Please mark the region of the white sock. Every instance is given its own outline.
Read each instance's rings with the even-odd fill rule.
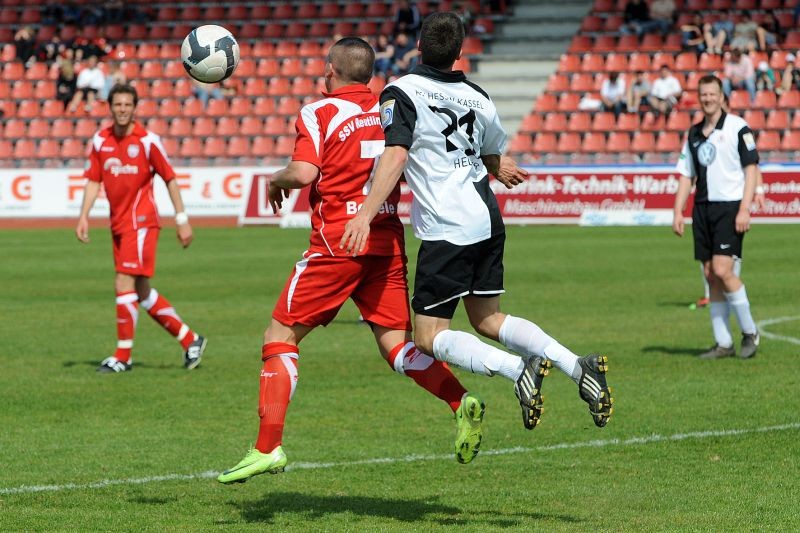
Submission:
[[[709,300],[710,296],[710,288],[708,282],[708,280],[706,279],[704,266],[702,262],[700,262],[701,277],[702,277],[704,288],[704,298]]]
[[[497,374],[515,382],[524,369],[524,362],[521,358],[484,343],[475,336],[465,332],[449,330],[443,330],[436,335],[433,342],[434,355],[438,360],[449,363],[473,373],[490,376]]]
[[[543,356],[552,361],[554,365],[577,382],[580,376],[578,361],[578,356],[556,341],[535,324],[525,319],[507,315],[499,331],[499,339],[502,344],[511,350],[525,357],[530,357],[536,355]]]
[[[710,314],[713,333],[716,342],[720,347],[729,348],[733,346],[733,341],[728,322],[728,302],[720,302],[712,301],[710,304]]]
[[[735,314],[742,333],[754,334],[758,331],[751,314],[749,301],[743,284],[738,290],[730,293],[725,292],[725,297]]]

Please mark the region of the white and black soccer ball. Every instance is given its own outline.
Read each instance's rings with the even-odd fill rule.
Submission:
[[[232,75],[238,64],[240,56],[240,47],[231,33],[226,28],[216,25],[203,25],[191,31],[183,41],[181,49],[182,62],[189,75],[200,82],[209,83],[216,83],[228,78]]]

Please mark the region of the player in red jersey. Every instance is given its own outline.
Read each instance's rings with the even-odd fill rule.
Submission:
[[[218,477],[221,483],[244,482],[256,474],[282,472],[288,460],[281,446],[286,411],[297,382],[298,343],[316,327],[329,324],[348,297],[352,298],[372,330],[381,353],[394,370],[411,378],[419,385],[449,404],[457,419],[456,458],[463,463],[471,461],[479,450],[484,405],[475,394],[467,393],[446,365],[418,351],[412,341],[403,228],[397,213],[399,186],[395,188],[372,223],[365,254],[356,258],[343,254],[337,247],[346,223],[356,214],[369,189],[371,174],[377,158],[383,151],[384,139],[378,112],[378,100],[366,86],[373,73],[374,52],[367,42],[357,38],[340,39],[331,49],[325,71],[326,97],[303,107],[296,122],[297,137],[291,163],[271,177],[269,196],[274,212],[278,212],[289,189],[311,186],[312,228],[309,247],[295,267],[274,308],[271,322],[264,335],[259,402],[260,425],[256,444],[241,462]]]
[[[77,238],[83,243],[89,243],[89,223],[88,216],[102,185],[110,205],[111,227],[116,277],[117,348],[114,354],[103,361],[97,370],[104,373],[129,371],[132,367],[131,355],[139,303],[161,325],[180,342],[184,350],[184,366],[191,370],[199,364],[207,341],[183,322],[167,299],[150,286],[150,279],[154,273],[156,249],[160,227],[160,223],[153,195],[153,177],[157,172],[166,183],[176,214],[177,236],[184,248],[189,246],[193,237],[173,169],[169,161],[159,136],[147,130],[133,119],[138,98],[135,88],[129,85],[117,85],[110,91],[108,99],[114,124],[94,134],[88,165],[84,175],[87,179],[82,206],[76,229]]]

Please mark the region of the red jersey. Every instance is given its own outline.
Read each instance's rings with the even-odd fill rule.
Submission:
[[[159,136],[147,130],[136,122],[131,133],[123,138],[114,137],[113,126],[98,131],[93,137],[88,166],[84,173],[84,177],[103,184],[110,206],[112,233],[119,234],[148,227],[160,227],[159,220],[153,193],[153,177],[156,172],[167,182],[175,178],[175,172],[169,161]]]
[[[365,85],[350,85],[325,94],[325,99],[303,106],[296,122],[297,136],[292,160],[309,162],[319,168],[319,176],[311,185],[310,196],[312,228],[309,251],[333,256],[346,254],[338,247],[346,224],[358,212],[368,192],[372,173],[384,148],[384,136],[380,121],[378,99]],[[363,253],[369,255],[402,255],[404,248],[403,227],[398,217],[397,206],[400,196],[399,183],[389,196],[372,222],[368,241]]]

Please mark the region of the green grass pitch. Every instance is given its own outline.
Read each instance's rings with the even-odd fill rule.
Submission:
[[[210,340],[203,363],[196,371],[183,371],[180,346],[142,312],[134,349],[135,371],[124,375],[97,375],[94,368],[115,346],[113,271],[108,231],[94,228],[90,246],[79,245],[70,230],[2,230],[0,238],[0,530],[79,531],[312,531],[511,531],[800,530],[797,500],[800,465],[800,319],[798,226],[756,225],[746,239],[743,273],[756,320],[778,319],[765,328],[768,333],[755,360],[699,361],[693,356],[713,343],[706,310],[687,308],[703,291],[689,238],[676,239],[667,228],[513,227],[507,232],[505,312],[530,318],[577,353],[600,350],[610,356],[609,380],[617,400],[615,413],[606,429],[595,428],[574,384],[555,369],[544,382],[545,411],[540,428],[524,431],[510,381],[456,372],[464,384],[488,401],[482,452],[470,465],[457,464],[452,453],[454,426],[448,407],[389,369],[351,303],[330,327],[316,331],[301,345],[300,382],[288,415],[284,444],[292,469],[278,476],[259,476],[242,485],[221,486],[212,477],[238,461],[256,434],[261,335],[284,280],[307,243],[307,231],[266,228],[196,229],[196,242],[187,250],[180,249],[170,228],[163,230],[154,285],[173,302],[181,316]],[[461,309],[453,326],[469,328]],[[409,236],[412,271],[417,242]]]

